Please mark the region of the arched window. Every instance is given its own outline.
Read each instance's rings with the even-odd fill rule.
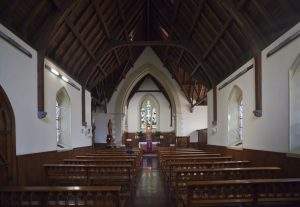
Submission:
[[[228,146],[238,147],[242,147],[243,141],[243,96],[242,91],[238,86],[234,86],[231,92],[229,97],[228,112]]]
[[[158,102],[153,98],[155,97],[147,96],[143,99],[143,100],[140,107],[140,128],[143,132],[146,128],[147,127],[149,127],[154,130],[157,130],[159,125],[158,126],[159,118],[159,107]]]
[[[293,65],[292,69],[290,71],[290,152],[295,153],[300,153],[300,55],[298,55],[298,57]]]
[[[60,148],[69,148],[71,145],[71,138],[70,140],[71,132],[71,115],[70,111],[71,107],[70,102],[70,98],[65,88],[61,88],[57,93],[56,98],[56,136],[57,146]]]

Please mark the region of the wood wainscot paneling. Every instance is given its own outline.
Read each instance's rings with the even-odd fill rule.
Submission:
[[[255,164],[257,166],[277,166],[282,168],[286,177],[300,177],[300,157],[293,157],[289,156],[285,153],[274,152],[249,149],[234,149],[223,146],[207,145],[200,148],[216,153],[218,153],[226,155],[231,156],[236,160],[248,160]]]
[[[198,134],[198,145],[199,147],[206,146],[207,144],[207,129],[200,129],[202,130],[197,130]]]
[[[162,138],[155,137],[153,133],[152,141],[156,141],[160,142],[160,146],[170,146],[170,144],[175,144],[176,142],[176,137],[174,132],[160,132],[160,137]],[[126,139],[131,139],[132,141],[132,146],[134,147],[138,147],[139,141],[146,141],[146,139],[145,138],[141,140],[136,138],[137,133],[131,132],[124,132],[123,137],[123,143],[126,143]]]
[[[190,137],[188,136],[177,136],[176,139],[176,147],[179,147],[188,148],[190,143]]]
[[[93,151],[92,147],[83,147],[79,148],[76,148],[72,150],[64,151],[53,151],[30,154],[22,155],[17,156],[18,179],[19,186],[20,185],[41,185],[45,184],[45,180],[43,164],[53,164],[58,163],[62,160],[68,158],[74,158],[75,156],[84,154]]]

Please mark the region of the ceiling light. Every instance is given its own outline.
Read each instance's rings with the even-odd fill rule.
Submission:
[[[59,76],[59,72],[56,70],[52,68],[51,69],[50,71],[54,74],[54,75]]]
[[[66,77],[64,76],[60,77],[62,78],[62,80],[68,83],[69,81],[70,80]]]
[[[170,37],[169,36],[168,32],[162,27],[160,25],[160,29],[166,38]]]

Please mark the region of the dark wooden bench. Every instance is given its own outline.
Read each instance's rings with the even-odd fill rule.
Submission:
[[[190,170],[201,169],[206,169],[225,168],[229,168],[246,167],[250,165],[252,163],[249,161],[217,161],[215,162],[208,161],[204,162],[200,162],[198,163],[190,162],[183,162],[173,163],[169,164],[169,171],[163,173],[167,182],[169,182],[171,176],[175,177],[174,170],[181,170],[181,169],[185,170],[188,169],[186,170],[192,169]]]
[[[192,153],[194,154],[172,154],[162,155],[158,158],[161,160],[173,158],[189,158],[206,157],[217,157],[222,156],[221,154],[205,153],[206,154],[200,153],[201,154],[197,153]]]
[[[203,156],[205,157],[191,157],[169,158],[160,159],[160,169],[163,171],[168,172],[170,169],[170,165],[174,163],[180,163],[185,162],[194,163],[205,162],[209,161],[211,162],[224,161],[228,161],[232,160],[232,157],[230,156],[225,156],[209,157]]]
[[[174,155],[179,154],[202,154],[200,153],[204,154],[209,153],[211,152],[201,151],[168,151],[166,152],[159,152],[158,155],[169,155],[176,154]]]
[[[65,159],[62,161],[66,164],[101,164],[99,165],[104,164],[118,165],[122,164],[131,165],[134,167],[134,159],[99,159],[101,160],[95,159]]]
[[[247,167],[243,168],[226,168],[204,169],[184,169],[174,170],[173,174],[170,178],[169,189],[177,195],[184,194],[186,193],[186,186],[187,182],[192,181],[207,181],[220,180],[249,179],[253,179],[274,178],[278,178],[282,177],[282,172],[280,168],[276,167]]]
[[[121,186],[74,186],[70,187],[54,186],[40,186],[30,187],[10,186],[8,187],[0,187],[0,207],[25,206],[31,206],[44,207],[48,206],[55,207],[69,206],[96,207],[117,207],[124,206],[120,199]]]
[[[80,155],[75,157],[77,158],[75,159],[86,159],[103,160],[109,160],[122,159],[126,160],[124,159],[134,159],[134,165],[136,168],[140,168],[141,166],[142,159],[140,157],[132,155],[123,155],[113,156],[109,156],[103,155],[105,156],[99,155],[94,156],[90,155]]]
[[[86,165],[64,164],[44,164],[45,171],[46,181],[48,185],[102,185],[117,186],[121,186],[121,196],[123,200],[125,200],[132,197],[135,191],[135,184],[136,186],[135,178],[132,173],[132,165]]]
[[[135,166],[135,160],[133,159],[100,159],[102,160],[94,159],[64,159],[63,162],[65,164],[72,164],[91,165],[131,165],[133,172],[134,175],[138,175],[139,174],[141,169],[140,166]]]
[[[212,206],[273,206],[291,206],[296,207],[300,206],[300,178],[286,178],[282,179],[258,179],[236,180],[208,181],[191,181],[187,183],[187,195],[183,197],[183,203],[179,203],[179,206],[193,207]]]

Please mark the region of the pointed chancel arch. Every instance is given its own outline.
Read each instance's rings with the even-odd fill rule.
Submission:
[[[1,86],[0,87],[0,185],[16,184],[17,182],[16,156],[16,149],[15,128],[15,118],[13,110],[9,100]]]
[[[71,101],[69,96],[65,88],[63,87],[57,92],[56,97],[56,136],[57,146],[60,148],[70,148],[71,144]]]
[[[241,89],[237,86],[236,85],[232,88],[228,101],[228,146],[237,147],[242,147],[243,141],[243,135],[242,131],[243,127],[243,93]]]
[[[122,130],[115,135],[121,137],[124,131],[125,127],[125,117],[127,106],[128,99],[130,96],[131,92],[137,83],[143,78],[148,75],[154,76],[161,85],[165,90],[167,94],[170,99],[171,105],[173,112],[172,116],[173,116],[174,123],[175,129],[176,134],[180,129],[179,121],[181,113],[181,106],[177,92],[176,94],[177,89],[172,82],[171,78],[159,68],[152,64],[147,63],[138,68],[133,72],[128,74],[122,85],[118,94],[116,98],[115,110],[116,114],[120,114],[123,116],[115,119],[115,124],[114,126],[116,130],[120,129]]]
[[[300,153],[300,53],[294,62],[289,72],[290,86],[290,152],[295,153]]]

